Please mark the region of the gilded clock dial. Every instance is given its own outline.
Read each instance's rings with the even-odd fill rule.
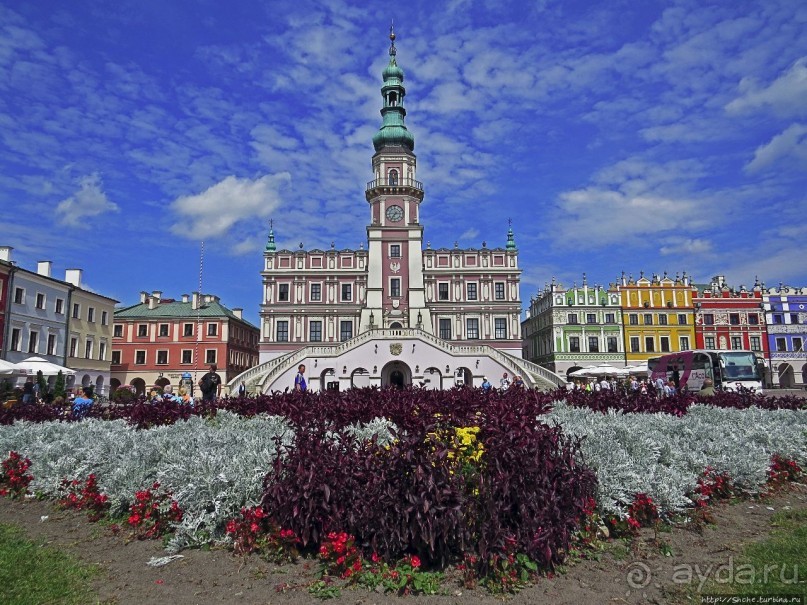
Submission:
[[[404,214],[403,209],[397,205],[393,205],[388,207],[386,213],[387,218],[392,222],[397,222],[403,219]]]

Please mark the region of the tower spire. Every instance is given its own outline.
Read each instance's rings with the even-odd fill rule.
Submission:
[[[512,228],[512,219],[508,219],[508,223],[509,225],[507,239],[506,250],[516,250],[516,245],[514,239],[514,234]]]
[[[410,152],[414,150],[414,137],[407,129],[404,122],[406,112],[403,103],[406,92],[403,85],[404,77],[403,71],[397,64],[397,50],[395,46],[396,35],[394,31],[394,25],[391,23],[389,38],[391,43],[389,49],[389,63],[382,72],[383,82],[381,90],[383,101],[381,112],[383,120],[381,128],[373,137],[373,144],[376,152],[387,146],[403,147]]]
[[[276,247],[274,237],[273,225],[273,221],[274,220],[270,219],[270,229],[267,243],[264,251],[271,252],[276,252]]]

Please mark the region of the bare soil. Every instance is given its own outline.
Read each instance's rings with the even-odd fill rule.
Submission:
[[[199,605],[219,603],[266,605],[272,603],[296,604],[317,602],[304,587],[316,578],[317,562],[304,560],[292,565],[278,566],[254,557],[237,557],[224,549],[183,551],[183,557],[159,568],[147,566],[149,559],[166,555],[159,541],[127,541],[125,534],[113,535],[107,527],[89,522],[82,513],[57,510],[52,503],[31,500],[23,502],[0,499],[0,522],[22,526],[30,539],[66,551],[84,562],[97,565],[101,570],[93,587],[101,603],[120,605],[148,605],[152,604]],[[619,540],[610,541],[599,558],[576,562],[558,574],[503,600],[516,604],[577,604],[700,603],[698,571],[705,577],[738,558],[743,545],[766,538],[772,530],[770,519],[777,510],[807,510],[807,485],[794,485],[789,491],[763,500],[744,501],[714,507],[715,523],[699,530],[680,526],[658,534],[671,553],[668,557],[650,529],[631,543]],[[503,602],[483,589],[467,590],[454,583],[445,584],[445,595],[401,598],[360,589],[345,589],[331,603],[352,605],[386,603],[483,605]],[[692,566],[692,582],[681,582],[683,565]],[[276,586],[285,583],[300,587],[280,594]]]

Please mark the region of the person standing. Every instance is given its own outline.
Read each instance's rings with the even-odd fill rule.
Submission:
[[[307,385],[304,374],[305,372],[305,365],[301,364],[298,367],[298,372],[295,378],[294,383],[294,391],[306,392],[307,388]]]
[[[715,395],[715,390],[713,384],[712,378],[705,378],[702,387],[698,392],[698,395],[702,397],[710,397]]]
[[[204,375],[199,382],[199,386],[202,392],[202,401],[214,401],[220,395],[221,387],[221,378],[216,372],[217,368],[216,364],[211,364],[209,368],[209,372]]]
[[[483,380],[481,386],[484,391],[488,391],[490,390],[492,386],[490,382],[488,381],[487,377],[483,377]]]
[[[507,390],[510,386],[510,381],[507,372],[504,372],[502,377],[500,381],[500,389],[503,390]]]
[[[72,411],[74,419],[82,419],[90,409],[94,401],[89,397],[86,391],[82,389],[79,395],[73,400],[72,407]]]
[[[246,386],[244,381],[242,381],[239,386],[238,391],[238,396],[241,397],[245,397],[246,395]]]
[[[34,403],[34,386],[33,379],[29,376],[27,380],[24,384],[22,392],[23,393],[22,402],[23,404],[27,404]]]

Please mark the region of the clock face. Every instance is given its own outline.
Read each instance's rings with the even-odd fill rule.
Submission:
[[[392,205],[386,210],[386,215],[389,220],[393,222],[397,222],[401,220],[404,214],[403,210],[400,206],[396,205]]]

